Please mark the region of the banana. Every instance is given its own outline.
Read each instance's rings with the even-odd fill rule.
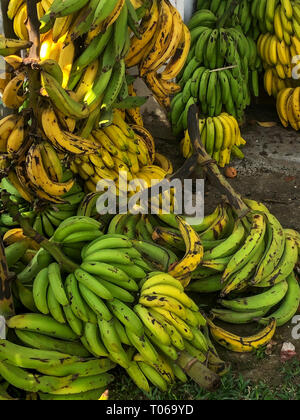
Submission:
[[[266,230],[266,224],[264,215],[254,213],[252,217],[252,225],[250,233],[245,242],[243,246],[234,256],[230,261],[223,275],[223,283],[233,274],[246,265],[254,254],[257,248],[261,244],[264,239],[265,234]]]
[[[78,119],[83,119],[88,117],[90,111],[85,105],[81,104],[72,98],[52,76],[47,73],[42,72],[42,84],[50,98],[57,108],[67,116],[71,118]]]
[[[132,361],[131,360],[129,368],[125,370],[129,376],[132,380],[137,386],[138,388],[147,393],[151,392],[150,391],[150,387],[147,379],[139,367],[138,363],[134,361]]]
[[[47,304],[51,315],[54,320],[61,324],[65,324],[66,322],[65,315],[62,307],[56,298],[51,286],[49,285],[48,291],[47,294]]]
[[[99,280],[86,272],[84,270],[78,269],[74,272],[76,278],[78,282],[83,284],[99,297],[105,300],[112,300],[113,298],[112,294],[107,290],[105,286],[103,286]]]
[[[55,338],[59,338],[63,340],[70,341],[76,341],[77,337],[69,327],[61,324],[54,320],[50,317],[44,315],[36,314],[27,314],[23,315],[18,315],[11,318],[7,321],[7,326],[12,329],[23,330],[31,332],[37,332],[41,334]]]
[[[245,324],[250,323],[262,317],[268,312],[270,308],[266,308],[268,309],[253,311],[255,312],[243,313],[237,312],[229,310],[221,309],[212,309],[211,314],[212,318],[215,319],[215,318],[227,323],[234,324]]]
[[[268,344],[272,339],[275,333],[276,329],[276,320],[272,318],[268,325],[265,329],[254,336],[245,338],[237,336],[226,331],[221,328],[216,326],[209,320],[210,331],[214,339],[222,346],[232,351],[241,353],[252,352],[259,348],[264,346]]]
[[[59,378],[50,376],[38,375],[30,373],[23,369],[9,364],[9,363],[2,361],[0,364],[0,368],[1,376],[11,384],[16,387],[23,390],[30,392],[42,392],[46,393],[53,392],[57,390],[65,387],[72,383],[74,376],[68,376],[63,378]]]
[[[6,86],[3,92],[2,99],[3,103],[7,108],[16,109],[20,108],[20,107],[23,103],[25,99],[25,97],[23,93],[23,86],[25,79],[25,75],[24,73],[20,73],[20,74],[14,77]]]
[[[158,358],[159,358],[158,354],[156,350],[149,340],[145,335],[139,336],[138,336],[131,331],[126,328],[126,332],[129,339],[131,343],[141,355],[142,357],[150,363],[154,364],[158,362]]]
[[[87,377],[80,377],[76,379],[70,384],[60,389],[55,391],[51,391],[50,393],[56,395],[69,395],[81,393],[90,391],[105,387],[112,382],[115,378],[110,374],[105,373],[101,374]]]
[[[100,298],[94,293],[89,289],[81,283],[79,283],[79,289],[81,294],[83,298],[87,304],[95,313],[101,320],[109,321],[113,318],[109,310],[101,298]]]
[[[169,335],[162,324],[154,317],[152,316],[151,312],[141,305],[137,305],[133,308],[138,315],[142,321],[145,327],[147,327],[154,336],[158,342],[159,342],[163,345],[168,346],[171,344],[171,340]]]
[[[114,301],[108,302],[108,306],[116,318],[125,326],[127,331],[129,330],[138,336],[143,335],[144,329],[143,325],[141,321],[137,315],[133,312],[131,308],[124,303],[116,299],[112,300]]]
[[[70,191],[74,184],[74,180],[72,179],[65,183],[56,183],[50,179],[43,164],[41,153],[41,148],[37,145],[32,145],[29,151],[26,159],[27,167],[27,173],[29,178],[33,185],[38,185],[44,192],[50,196],[59,197]]]
[[[58,365],[48,368],[47,367],[39,369],[39,372],[47,375],[59,377],[63,377],[71,375],[77,375],[81,378],[89,377],[102,374],[114,368],[115,364],[108,359],[90,359],[88,360],[75,362],[70,365],[62,366],[64,365]]]
[[[49,268],[44,268],[39,272],[34,281],[33,286],[33,296],[35,304],[37,308],[42,314],[47,315],[49,314],[49,310],[47,300],[47,292],[49,284],[48,269]]]
[[[34,349],[46,350],[58,352],[62,353],[65,352],[70,355],[75,356],[82,358],[90,357],[90,353],[86,351],[82,345],[78,342],[69,342],[49,337],[38,333],[34,333],[22,330],[14,330],[19,340],[27,346]]]
[[[128,369],[130,365],[130,361],[128,355],[124,350],[121,343],[120,339],[114,326],[113,320],[110,321],[101,320],[100,319],[98,323],[102,340],[109,354],[111,359],[121,365],[123,368]]]
[[[258,310],[262,310],[267,307],[273,306],[277,304],[284,298],[286,294],[288,289],[288,285],[285,280],[269,289],[265,292],[251,297],[240,299],[230,300],[221,300],[220,303],[226,308],[240,312],[252,312]]]
[[[284,325],[291,320],[297,311],[299,306],[300,296],[300,289],[298,281],[294,273],[292,273],[287,279],[288,286],[288,290],[286,295],[277,311],[276,311],[269,316],[261,319],[259,321],[260,324],[265,325],[269,322],[270,319],[276,319],[277,324],[278,328]]]
[[[269,287],[275,285],[280,284],[280,282],[284,282],[287,277],[291,274],[294,268],[297,263],[298,257],[298,249],[296,241],[293,237],[287,236],[285,243],[285,249],[283,253],[282,257],[278,265],[274,267],[274,270],[265,278],[263,280],[256,284],[256,287]]]
[[[203,257],[203,248],[200,240],[198,235],[186,221],[180,218],[177,218],[180,230],[186,244],[186,252],[185,256],[182,261],[178,263],[175,267],[169,270],[169,275],[179,279],[186,276],[196,269],[201,262]]]
[[[139,367],[145,376],[155,387],[159,388],[162,392],[166,392],[168,387],[167,383],[160,373],[157,372],[157,370],[148,364],[144,362],[141,361],[137,363]]]
[[[23,368],[32,369],[49,368],[57,366],[61,364],[61,366],[69,365],[79,360],[75,357],[71,356],[62,353],[52,351],[33,349],[29,349],[25,347],[17,345],[12,343],[7,340],[1,340],[1,346],[0,359],[8,362],[13,365]]]

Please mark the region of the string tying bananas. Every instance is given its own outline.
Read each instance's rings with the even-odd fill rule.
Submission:
[[[220,167],[224,167],[229,164],[232,156],[233,155],[243,160],[245,154],[239,149],[247,143],[241,136],[239,125],[235,118],[223,112],[219,117],[204,119],[199,120],[201,140],[206,150],[216,161]],[[181,149],[183,156],[187,159],[193,155],[193,147],[187,130],[184,137],[181,142]]]

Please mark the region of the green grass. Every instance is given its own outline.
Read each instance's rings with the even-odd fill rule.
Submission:
[[[280,372],[274,372],[274,375],[280,375],[281,383],[279,386],[272,386],[262,381],[255,383],[245,379],[242,375],[231,371],[222,380],[222,386],[214,393],[210,393],[202,389],[194,382],[190,382],[186,384],[178,384],[170,389],[167,393],[163,393],[153,388],[151,393],[148,395],[138,390],[131,380],[120,372],[120,377],[116,376],[117,380],[110,392],[110,398],[113,400],[175,400],[300,400],[300,361],[293,360],[283,365]]]

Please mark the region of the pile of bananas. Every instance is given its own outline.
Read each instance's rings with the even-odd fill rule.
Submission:
[[[103,234],[100,223],[86,216],[76,216],[65,220],[54,233],[51,241],[58,243],[63,251],[73,249],[72,261],[74,265],[72,272],[66,274],[50,254],[42,249],[38,253],[40,258],[35,258],[17,278],[25,298],[21,303],[29,313],[14,316],[8,320],[9,338],[1,351],[10,354],[0,365],[0,374],[10,385],[27,392],[38,393],[41,399],[94,399],[102,394],[102,388],[111,382],[113,377],[106,373],[117,364],[123,368],[141,390],[150,392],[149,382],[164,392],[178,379],[186,383],[187,377],[178,360],[181,352],[186,351],[189,355],[219,375],[227,372],[227,366],[219,358],[209,338],[207,324],[197,305],[185,294],[182,279],[198,266],[203,254],[197,235],[182,218],[177,220],[189,248],[181,262],[176,257],[165,260],[164,249],[142,241],[132,240],[121,234]],[[48,254],[47,259],[42,258],[42,253]],[[27,346],[25,351],[19,344]],[[35,358],[39,350],[41,357]],[[61,363],[57,364],[57,358],[61,359]],[[143,258],[147,254],[148,261]]]
[[[238,3],[229,18],[232,26],[240,25],[244,33],[245,34],[256,40],[261,32],[261,28],[259,26],[259,21],[255,13],[256,9],[257,3],[256,1],[248,0],[243,0]],[[207,9],[211,11],[220,19],[227,13],[231,5],[231,0],[197,0],[197,10]],[[254,13],[252,13],[252,8],[254,7],[254,3],[256,4]]]
[[[231,157],[233,155],[243,160],[244,155],[239,147],[243,146],[247,143],[241,136],[240,128],[236,119],[232,116],[226,113],[222,113],[220,116],[212,118],[200,119],[199,124],[200,128],[201,140],[206,150],[218,164],[221,168],[230,163]],[[181,150],[183,155],[186,159],[192,156],[194,149],[190,139],[188,131],[186,129],[185,136],[181,142]]]
[[[145,81],[159,103],[166,108],[170,108],[170,96],[181,90],[180,86],[173,82],[183,67],[190,49],[190,33],[188,29],[184,24],[178,10],[167,0],[153,0],[151,7],[140,23],[140,36],[134,35],[131,41],[130,49],[125,61],[128,67],[138,66],[140,75]]]
[[[183,90],[174,97],[171,108],[171,119],[175,136],[187,129],[187,120],[188,110],[192,104],[199,103],[201,111],[205,116],[217,117],[225,110],[241,122],[244,117],[244,110],[250,104],[251,98],[250,86],[254,96],[259,96],[259,71],[261,64],[256,45],[253,39],[244,35],[240,26],[226,28],[224,20],[220,22],[210,10],[200,10],[193,15],[188,25],[191,32],[191,49],[184,68],[177,80]]]
[[[290,88],[284,89],[280,91],[277,97],[277,108],[278,114],[282,123],[284,127],[288,127],[290,124],[297,132],[300,128],[300,87],[294,88],[296,89]]]
[[[265,77],[264,79],[265,89],[270,96],[278,97],[277,96],[280,90],[290,87],[295,87],[299,85],[299,80],[292,78],[294,77],[293,72],[294,66],[298,65],[298,58],[300,51],[300,39],[296,35],[291,37],[291,47],[284,40],[280,41],[277,36],[269,33],[264,35],[261,35],[258,41],[258,51],[264,63],[265,71]]]
[[[300,245],[300,234],[295,231],[283,228],[277,219],[260,203],[249,200],[244,200],[250,210],[249,215],[242,219],[238,218],[232,208],[228,205],[219,205],[211,215],[206,216],[202,224],[193,228],[199,233],[204,250],[204,255],[200,264],[192,274],[192,281],[188,286],[186,291],[201,294],[220,292],[222,298],[219,302],[222,308],[217,308],[212,310],[213,317],[229,323],[240,324],[256,321],[263,325],[268,324],[267,329],[259,334],[266,344],[274,334],[276,326],[281,326],[290,321],[298,309],[300,298],[300,288],[294,272],[299,261]],[[158,226],[151,237],[162,246],[168,247],[176,252],[183,252],[184,243],[173,215],[159,215],[160,219],[169,226]],[[233,339],[232,335],[220,330],[211,323],[213,336],[217,336],[217,342],[234,351],[251,351],[261,344],[261,340],[256,340],[257,336],[249,338],[248,342],[244,339]],[[224,334],[232,338],[231,344],[224,338]]]

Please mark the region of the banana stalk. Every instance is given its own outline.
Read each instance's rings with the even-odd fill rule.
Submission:
[[[188,353],[185,351],[183,351],[176,362],[184,371],[187,375],[193,379],[199,386],[209,391],[214,391],[218,389],[221,384],[221,380],[219,376],[210,370],[203,364],[201,363]]]

